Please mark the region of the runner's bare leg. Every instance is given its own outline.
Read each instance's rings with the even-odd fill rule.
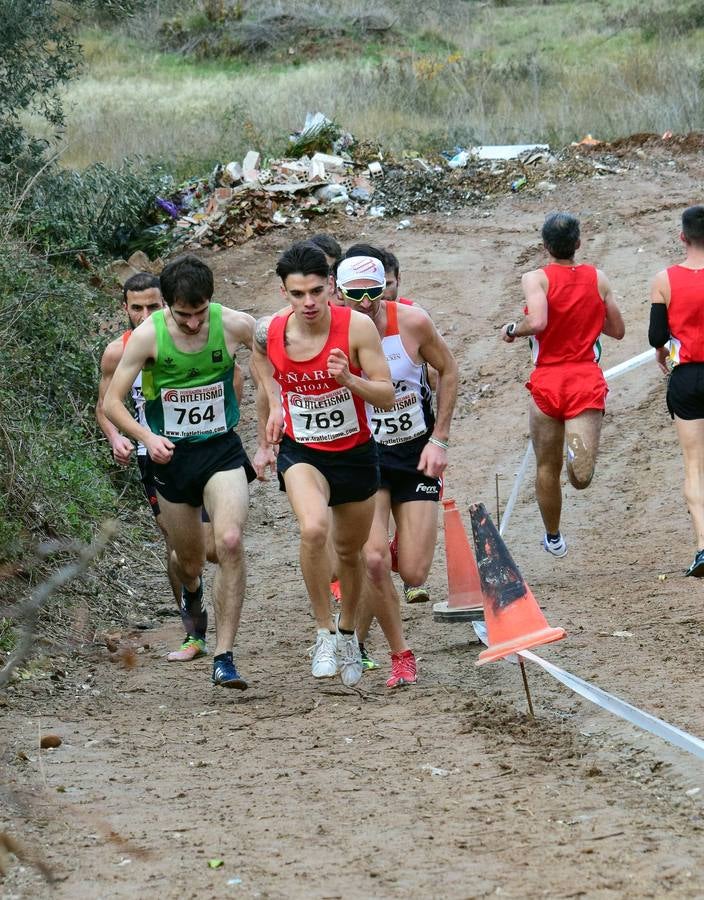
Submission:
[[[205,549],[200,518],[201,514],[200,507],[193,507],[185,503],[172,503],[158,494],[161,522],[166,531],[171,549],[171,570],[177,580],[185,586],[188,591],[196,593],[205,562]]]
[[[675,415],[675,423],[683,455],[685,472],[684,493],[687,504],[692,520],[697,542],[696,547],[697,551],[704,548],[704,419],[684,420]]]
[[[246,585],[246,571],[243,544],[243,532],[248,513],[249,493],[245,470],[241,467],[233,470],[217,472],[208,481],[204,490],[204,503],[212,524],[214,541],[218,562],[213,587],[214,606],[216,625],[216,644],[214,655],[218,655],[232,650],[240,620]]]
[[[362,599],[357,616],[358,637],[362,643],[366,639],[372,620],[376,617],[389,645],[391,653],[398,653],[408,649],[403,632],[399,599],[391,574],[391,560],[388,543],[388,530],[391,507],[389,491],[381,490],[376,493],[374,516],[369,536],[364,548],[364,555],[367,568],[367,577],[363,586]]]
[[[536,457],[536,480],[535,485],[536,497],[546,532],[554,535],[559,531],[562,502],[560,475],[563,466],[565,426],[563,422],[545,415],[531,399],[529,417],[530,435]]]
[[[595,409],[590,409],[584,411],[574,418],[565,421],[565,434],[567,449],[567,473],[571,484],[579,491],[589,486],[593,477],[598,450],[603,419],[603,411]]]
[[[287,496],[299,524],[300,534],[300,559],[301,569],[311,603],[318,628],[335,630],[330,607],[330,561],[326,550],[330,523],[328,503],[329,497],[329,487],[326,479],[317,469],[305,463],[296,463],[283,473]]]
[[[339,624],[340,629],[347,631],[354,631],[356,627],[356,615],[366,576],[366,569],[362,552],[364,545],[368,538],[374,515],[375,501],[373,496],[363,501],[341,504],[333,507],[333,542],[337,559],[337,573],[340,584],[342,597]]]

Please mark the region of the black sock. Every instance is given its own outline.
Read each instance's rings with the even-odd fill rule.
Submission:
[[[354,634],[354,629],[352,630],[346,630],[340,627],[338,629],[339,633],[344,634],[342,635],[350,636]]]
[[[560,531],[558,530],[559,531],[553,534],[548,532],[546,534],[548,541],[552,542],[556,542],[559,541],[560,537]]]

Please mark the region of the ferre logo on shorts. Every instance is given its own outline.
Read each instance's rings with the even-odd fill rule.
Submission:
[[[429,485],[421,482],[417,484],[416,493],[420,492],[428,494],[437,494],[439,490],[438,485]]]

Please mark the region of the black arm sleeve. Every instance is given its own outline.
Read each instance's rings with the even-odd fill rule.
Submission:
[[[650,345],[655,348],[659,348],[665,345],[670,337],[667,314],[667,306],[663,303],[651,303],[650,318],[648,337]]]

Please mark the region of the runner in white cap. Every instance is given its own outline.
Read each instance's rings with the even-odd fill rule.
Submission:
[[[398,533],[398,567],[404,582],[413,585],[423,584],[432,563],[437,534],[437,502],[440,496],[440,477],[446,468],[450,424],[457,394],[458,368],[452,354],[427,314],[418,307],[382,300],[385,278],[383,262],[370,257],[351,257],[343,260],[336,271],[340,300],[372,319],[380,337],[394,385],[396,404],[388,411],[368,405],[368,417],[372,435],[379,445],[381,482],[376,497],[374,518],[365,554],[370,582],[364,597],[358,625],[360,638],[363,642],[374,614],[377,618],[392,649],[392,674],[386,684],[390,687],[416,682],[416,661],[403,636],[398,597],[391,576],[391,556],[388,540],[390,514],[394,516]],[[438,412],[434,417],[426,372],[426,363],[438,371]],[[372,261],[378,266],[375,272],[369,271]]]

